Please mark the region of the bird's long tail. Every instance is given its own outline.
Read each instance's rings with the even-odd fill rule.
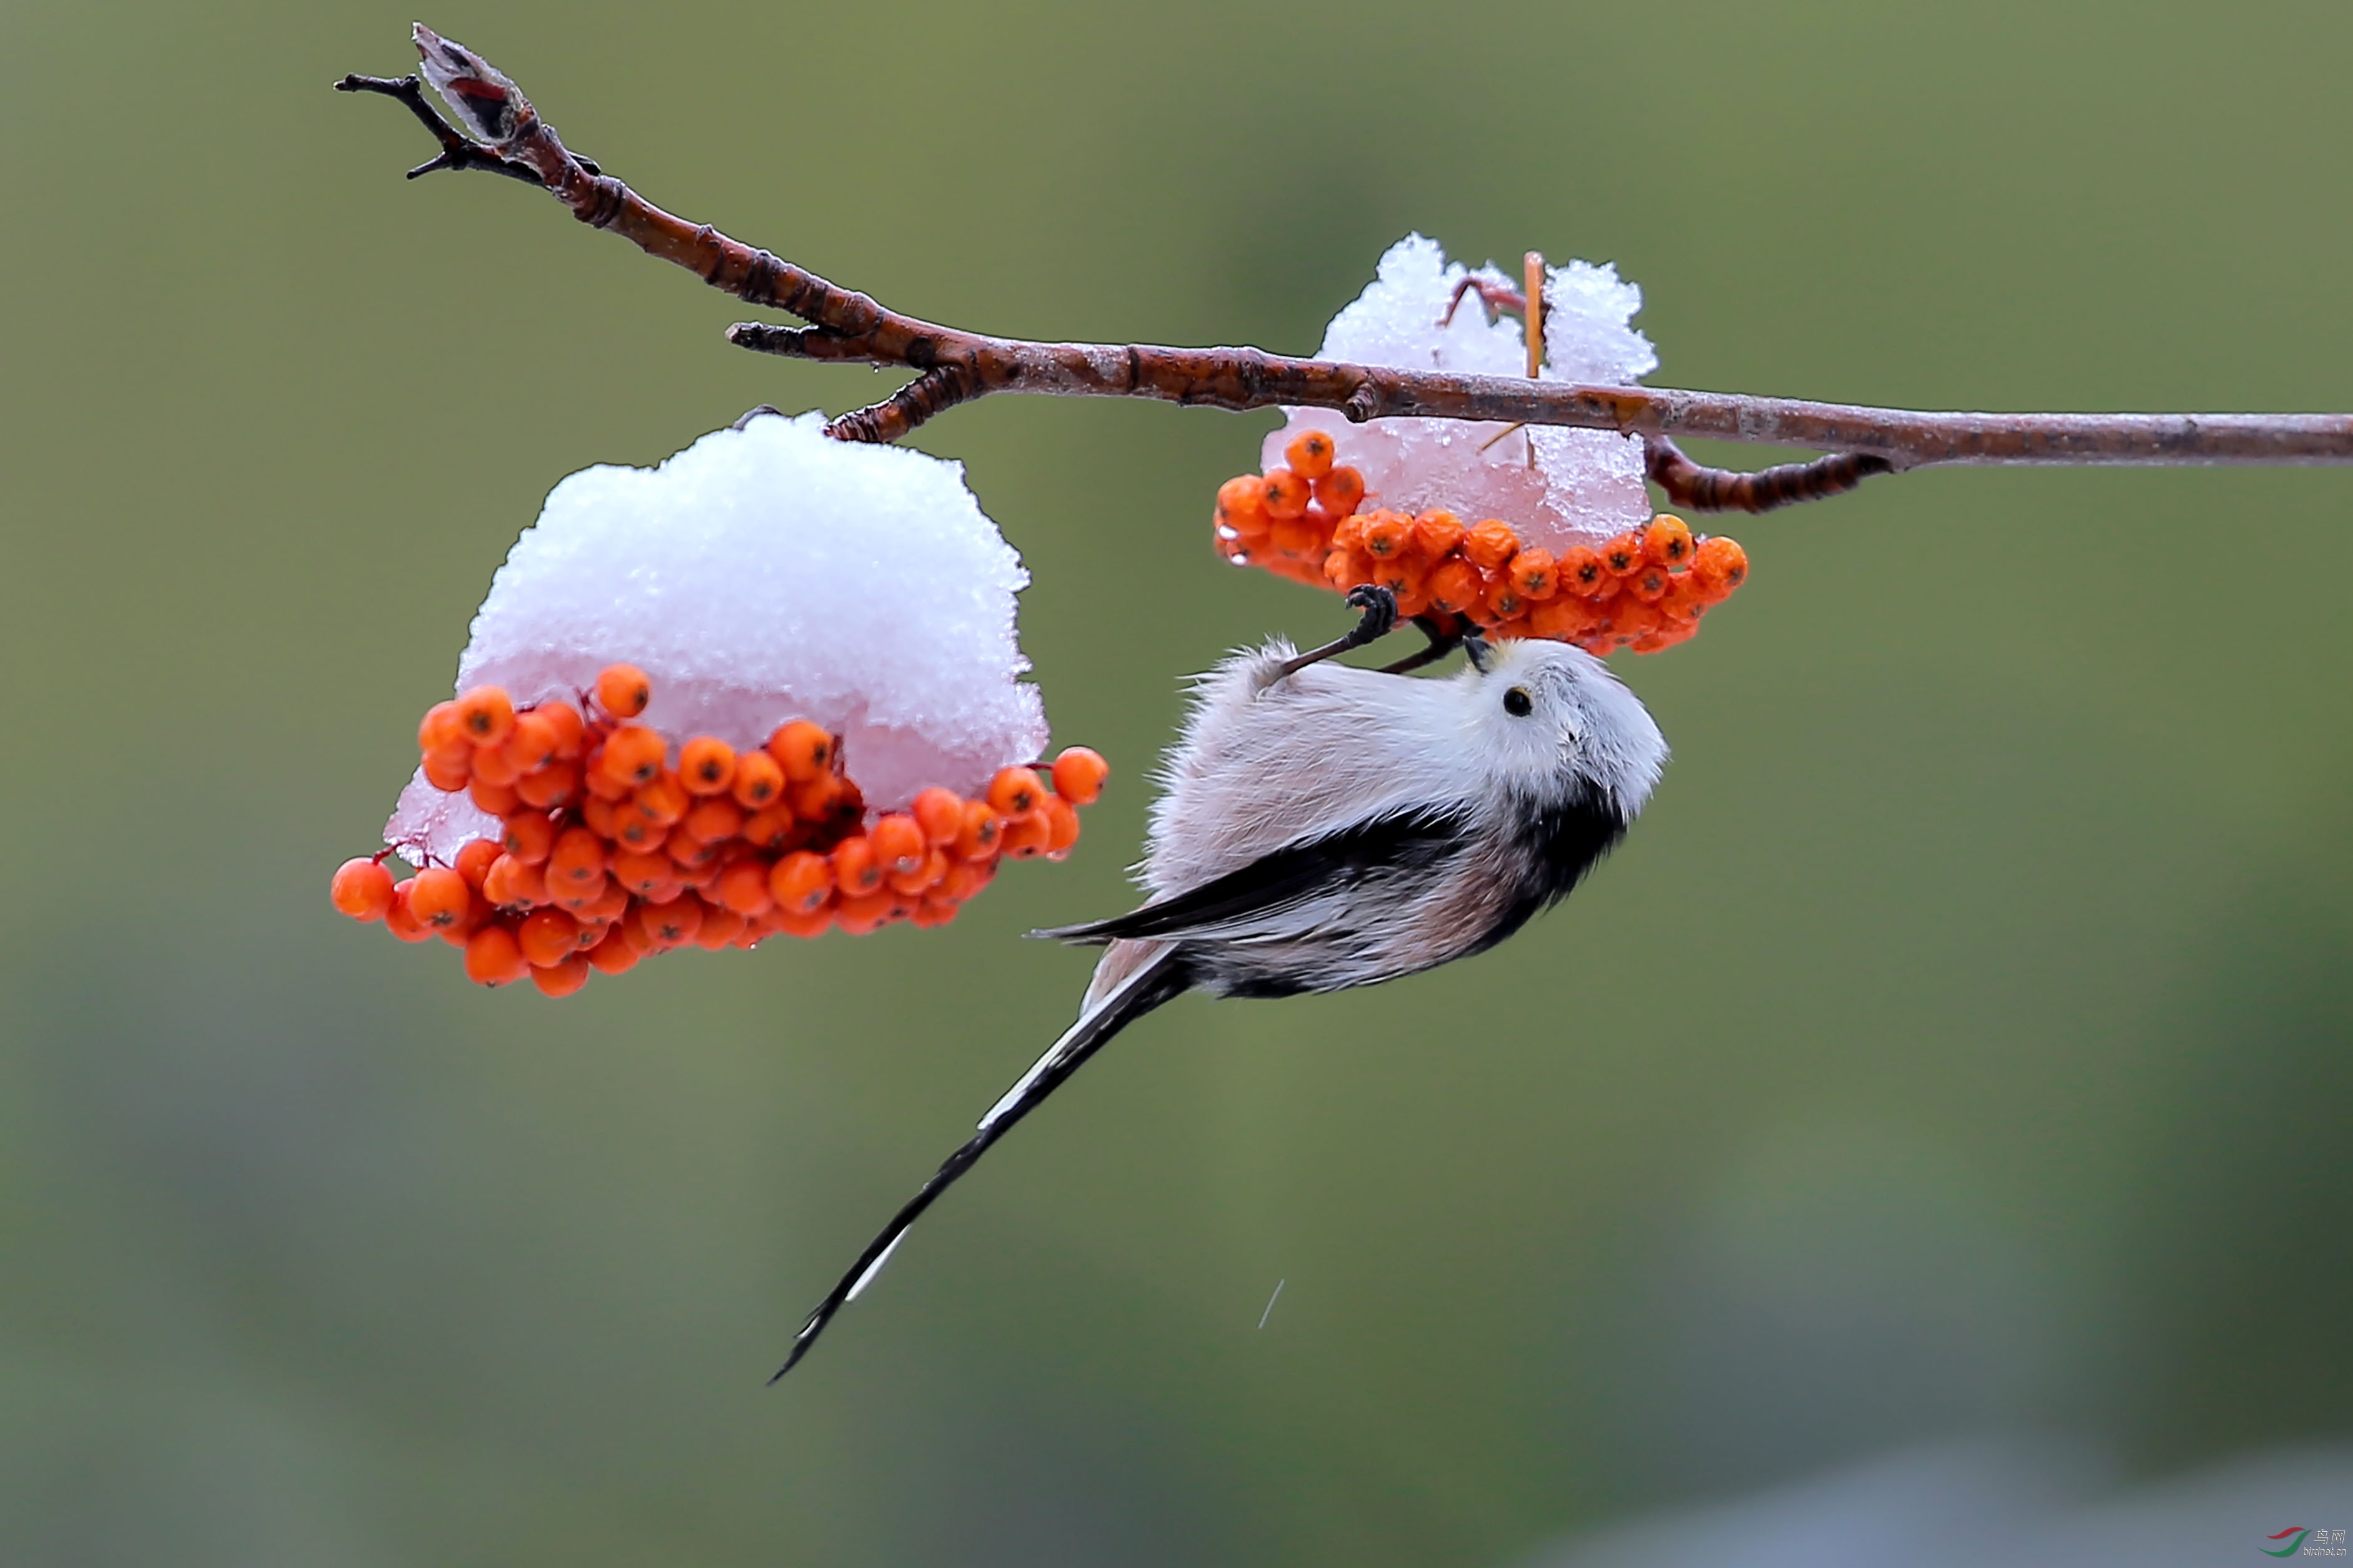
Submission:
[[[976,1135],[953,1153],[864,1249],[856,1262],[816,1308],[798,1332],[787,1358],[769,1383],[781,1379],[804,1358],[838,1310],[860,1293],[880,1271],[914,1221],[993,1145],[1124,1028],[1188,988],[1177,950],[1172,946],[1155,953],[1100,998],[984,1118]]]

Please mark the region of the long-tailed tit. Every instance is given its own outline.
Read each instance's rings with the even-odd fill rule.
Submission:
[[[1075,1022],[981,1119],[977,1130],[893,1217],[800,1329],[779,1379],[807,1353],[835,1313],[875,1277],[917,1216],[1126,1024],[1189,990],[1219,996],[1273,997],[1373,984],[1486,949],[1569,891],[1626,832],[1657,781],[1667,748],[1648,711],[1592,655],[1555,641],[1472,644],[1472,665],[1449,679],[1405,677],[1427,654],[1378,672],[1327,661],[1388,630],[1395,603],[1376,588],[1351,596],[1367,613],[1348,637],[1301,656],[1282,641],[1234,655],[1200,681],[1178,740],[1165,761],[1140,877],[1148,901],[1124,916],[1037,934],[1105,948]]]

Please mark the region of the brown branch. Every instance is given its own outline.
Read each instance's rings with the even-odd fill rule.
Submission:
[[[2069,465],[2353,464],[2353,414],[2080,414],[1915,411],[1695,391],[1468,376],[1272,355],[1256,349],[1039,343],[990,337],[906,317],[797,266],[660,209],[566,149],[512,81],[483,59],[418,25],[414,34],[427,77],[469,122],[470,142],[426,106],[414,81],[348,77],[337,87],[398,97],[442,142],[442,154],[412,174],[440,167],[485,169],[541,184],[585,222],[615,232],[750,305],[781,309],[812,324],[802,329],[739,323],[727,334],[739,346],[807,359],[914,369],[917,378],[881,404],[834,419],[828,431],[846,440],[892,440],[944,408],[992,392],[1139,397],[1240,411],[1282,406],[1337,409],[1353,421],[1409,416],[1609,429],[1652,439],[1652,468],[1682,505],[1704,506],[1710,497],[1748,511],[1840,493],[1868,474],[1936,465]],[[1743,476],[1698,467],[1672,446],[1676,436],[1832,451],[1833,458]]]
[[[1687,457],[1672,439],[1662,435],[1646,439],[1647,474],[1677,507],[1698,512],[1741,511],[1755,514],[1792,503],[1830,498],[1858,487],[1865,478],[1893,471],[1895,466],[1886,458],[1869,453],[1840,452],[1810,462],[1776,465],[1760,471],[1735,471],[1699,465]]]

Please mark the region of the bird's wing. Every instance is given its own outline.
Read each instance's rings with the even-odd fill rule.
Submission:
[[[1339,832],[1288,845],[1207,883],[1107,920],[1032,932],[1032,936],[1081,944],[1099,944],[1119,939],[1181,939],[1229,934],[1261,918],[1294,907],[1323,893],[1342,892],[1369,874],[1387,869],[1422,869],[1454,852],[1463,841],[1469,813],[1458,810],[1422,806],[1390,813]]]

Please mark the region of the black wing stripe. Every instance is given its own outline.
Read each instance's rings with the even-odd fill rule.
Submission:
[[[1031,933],[1036,936],[1084,944],[1171,936],[1271,911],[1301,899],[1335,881],[1390,867],[1426,866],[1461,840],[1469,814],[1438,808],[1417,808],[1380,817],[1342,832],[1288,846],[1204,885],[1107,920]]]

